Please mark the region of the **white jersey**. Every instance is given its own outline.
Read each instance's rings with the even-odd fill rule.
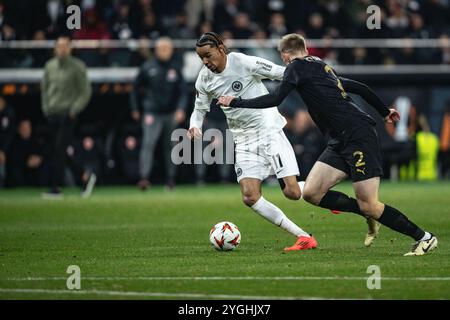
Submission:
[[[285,68],[269,61],[261,58],[250,56],[240,53],[229,53],[227,56],[227,61],[225,69],[220,73],[214,73],[204,66],[199,73],[195,86],[196,90],[195,108],[190,120],[190,128],[194,127],[201,128],[205,114],[210,110],[211,101],[225,95],[240,97],[244,99],[249,99],[270,93],[261,81],[263,79],[282,80]],[[221,107],[225,114],[229,128],[233,134],[233,137],[236,143],[248,133],[255,131],[269,135],[279,131],[285,126],[286,120],[278,111],[277,107],[262,109],[252,109]]]

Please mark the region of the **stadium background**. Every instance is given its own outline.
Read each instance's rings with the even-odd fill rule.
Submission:
[[[2,132],[2,139],[9,134],[13,139],[6,153],[8,160],[15,151],[19,125],[24,120],[31,121],[33,146],[44,159],[38,169],[27,173],[27,179],[18,183],[6,177],[5,186],[48,184],[50,164],[46,153],[49,130],[41,111],[39,84],[43,65],[51,57],[55,37],[69,34],[74,40],[74,54],[87,64],[94,92],[91,100],[79,120],[73,145],[78,162],[95,171],[100,178],[100,184],[135,184],[137,178],[125,170],[124,164],[137,168],[141,126],[130,117],[130,91],[139,66],[147,59],[153,59],[154,41],[162,36],[171,36],[177,49],[175,58],[182,70],[190,91],[186,120],[181,126],[186,128],[194,99],[194,82],[201,64],[194,51],[195,39],[205,31],[216,31],[222,35],[232,50],[263,57],[281,64],[275,48],[278,39],[286,33],[297,32],[306,35],[311,54],[319,56],[335,68],[339,74],[366,82],[390,105],[397,105],[406,121],[396,127],[384,125],[378,116],[359,99],[360,106],[377,118],[385,165],[386,178],[405,180],[425,180],[448,179],[450,171],[450,2],[445,0],[402,1],[398,0],[373,1],[365,0],[339,1],[276,0],[270,1],[244,0],[180,0],[166,1],[154,0],[82,1],[10,0],[0,2],[0,91],[13,121],[12,131]],[[305,104],[294,94],[280,106],[280,110],[289,120],[286,132],[294,146],[302,173],[306,175],[323,147],[323,141],[304,112]],[[69,31],[66,27],[66,7],[72,4],[79,5],[82,11],[81,30]],[[366,23],[368,16],[366,9],[371,3],[381,7],[381,30],[368,30]],[[177,183],[196,182],[195,169],[191,164],[178,168]],[[158,150],[151,182],[164,182],[164,167]],[[219,181],[216,165],[207,170],[206,182]],[[6,171],[21,170],[8,161]],[[67,184],[76,184],[68,169]],[[213,116],[225,121],[214,106]],[[268,89],[272,89],[275,83],[267,82]],[[234,182],[232,171],[227,181]]]

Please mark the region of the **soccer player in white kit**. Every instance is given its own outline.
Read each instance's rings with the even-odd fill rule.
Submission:
[[[262,181],[270,175],[275,174],[279,181],[284,195],[291,200],[299,200],[301,196],[301,190],[297,178],[299,171],[294,152],[291,145],[283,132],[286,120],[278,111],[277,107],[256,110],[221,107],[226,116],[229,128],[232,133],[235,146],[235,169],[238,183],[240,184],[243,202],[257,213],[271,222],[297,237],[296,244],[283,250],[288,251],[308,249],[317,247],[317,241],[293,222],[276,206],[268,201],[262,196],[261,187]],[[284,75],[285,67],[279,66],[267,60],[239,53],[229,53],[220,36],[213,32],[209,32],[202,35],[196,43],[196,51],[204,65],[199,73],[195,86],[196,90],[195,107],[190,119],[189,138],[200,138],[203,121],[213,99],[226,95],[238,95],[246,99],[257,97],[268,93],[261,79],[282,80]]]

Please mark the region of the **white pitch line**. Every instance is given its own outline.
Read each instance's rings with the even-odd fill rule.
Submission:
[[[319,277],[321,276],[281,276],[277,277],[249,276],[239,276],[233,277],[215,276],[193,277],[166,277],[162,276],[148,277],[110,277],[90,276],[82,277],[82,280],[95,281],[178,281],[182,280],[189,281],[221,281],[225,280],[232,281],[290,281],[317,280],[326,280],[343,281],[347,280],[352,281],[356,281],[367,280],[367,277],[327,276]],[[450,277],[381,277],[381,280],[386,281],[450,281]],[[25,277],[23,278],[8,278],[0,279],[0,281],[52,281],[67,280],[67,277]]]
[[[150,297],[184,298],[195,298],[218,299],[228,299],[251,300],[326,300],[324,299],[333,300],[349,300],[346,298],[339,298],[339,299],[319,297],[306,297],[276,296],[262,296],[240,295],[214,294],[190,293],[174,293],[152,292],[139,292],[117,291],[86,290],[63,290],[41,289],[18,289],[0,288],[0,293],[15,293],[38,294],[62,294],[85,295],[114,296]]]

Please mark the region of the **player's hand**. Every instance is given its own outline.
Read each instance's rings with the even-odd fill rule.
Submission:
[[[400,119],[400,113],[396,110],[392,108],[391,107],[389,115],[385,117],[385,121],[389,123],[398,122]]]
[[[227,107],[229,107],[231,103],[231,101],[235,99],[235,97],[231,96],[221,96],[218,100],[217,104],[220,105]]]
[[[176,123],[180,124],[184,122],[186,117],[185,112],[182,110],[180,109],[176,111],[175,114],[174,118]]]
[[[1,151],[0,152],[0,164],[2,165],[6,163],[6,156],[5,152]]]
[[[28,158],[27,163],[27,165],[28,167],[33,169],[37,168],[41,165],[42,161],[42,157],[41,157],[37,155],[32,155]]]
[[[135,110],[131,112],[131,116],[133,120],[137,122],[137,120],[138,122],[140,118],[140,114],[139,111],[138,111]]]
[[[202,137],[202,133],[201,129],[194,127],[193,127],[189,129],[187,133],[188,138],[192,140],[193,139],[200,139]]]

